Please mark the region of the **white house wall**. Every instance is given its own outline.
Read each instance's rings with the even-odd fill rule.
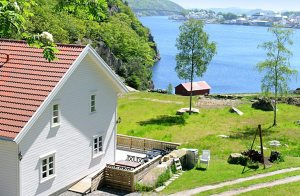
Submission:
[[[115,155],[115,134],[117,94],[111,87],[111,83],[107,76],[103,76],[99,68],[94,65],[91,58],[87,55],[56,96],[53,102],[59,104],[61,121],[58,127],[51,128],[52,104],[48,106],[44,113],[43,113],[21,141],[19,148],[23,155],[23,159],[20,163],[21,189],[21,195],[49,195],[69,185],[95,171],[104,168],[106,164],[114,161]],[[55,152],[55,177],[43,183],[40,182],[40,157],[51,152]],[[93,158],[92,149],[93,135],[103,134],[104,138],[104,149],[105,153],[101,156]],[[96,113],[90,113],[90,95],[96,93]]]
[[[18,156],[18,148],[16,143],[8,141],[2,140],[0,140],[0,195],[7,196],[17,196],[18,194],[18,161],[19,163]]]

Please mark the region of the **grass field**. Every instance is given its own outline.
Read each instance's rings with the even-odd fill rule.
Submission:
[[[215,183],[246,176],[287,167],[300,166],[300,126],[294,123],[300,119],[300,108],[295,106],[280,104],[278,112],[278,127],[272,127],[273,112],[266,112],[253,109],[250,103],[243,104],[237,107],[245,114],[242,116],[229,112],[229,107],[218,109],[201,109],[199,114],[179,116],[175,115],[176,111],[183,107],[188,107],[188,97],[184,97],[172,95],[165,95],[154,93],[139,92],[141,93],[131,93],[120,97],[118,111],[122,121],[118,127],[118,133],[123,134],[181,143],[182,147],[191,148],[197,148],[200,152],[204,149],[211,149],[212,158],[210,168],[206,171],[200,171],[195,169],[185,172],[184,175],[169,186],[164,193],[169,193],[187,189],[206,184]],[[243,151],[249,148],[259,123],[263,129],[263,142],[266,149],[265,153],[268,157],[271,150],[278,150],[285,156],[286,162],[277,164],[266,170],[251,171],[241,174],[243,168],[239,166],[226,164],[227,159],[230,153]],[[279,140],[283,145],[280,147],[275,148],[268,145],[269,140]],[[221,134],[231,136],[228,138],[221,138],[217,136]],[[254,146],[258,149],[259,141],[257,140]],[[197,96],[193,101],[197,102]]]
[[[239,195],[242,196],[254,196],[252,195],[259,196],[266,196],[270,195],[275,196],[299,196],[300,194],[299,190],[300,184],[300,182],[296,182],[292,183],[266,188],[261,189],[245,193]]]

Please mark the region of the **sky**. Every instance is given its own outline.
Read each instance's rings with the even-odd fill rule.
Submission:
[[[287,10],[292,11],[300,11],[300,1],[298,0],[170,0],[180,5],[185,8],[189,9],[190,8],[205,8],[203,9],[212,8],[224,8],[235,7],[249,9],[257,9],[257,8],[261,9],[277,11]]]

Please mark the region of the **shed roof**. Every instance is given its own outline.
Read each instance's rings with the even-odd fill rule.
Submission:
[[[193,91],[202,90],[207,90],[212,88],[204,81],[200,81],[198,82],[194,82],[192,83]],[[191,83],[189,82],[187,83],[183,83],[178,86],[182,85],[187,91],[189,91],[191,90]]]
[[[0,138],[14,139],[41,105],[81,53],[84,50],[85,46],[75,45],[68,45],[58,44],[59,53],[57,55],[58,60],[49,62],[42,56],[42,49],[33,48],[29,46],[23,41],[6,40],[0,39]]]

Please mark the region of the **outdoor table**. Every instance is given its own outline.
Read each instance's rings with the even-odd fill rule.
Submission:
[[[129,161],[123,160],[121,160],[117,162],[116,161],[115,165],[122,166],[131,167],[132,168],[136,168],[140,166],[141,164],[141,163]]]

